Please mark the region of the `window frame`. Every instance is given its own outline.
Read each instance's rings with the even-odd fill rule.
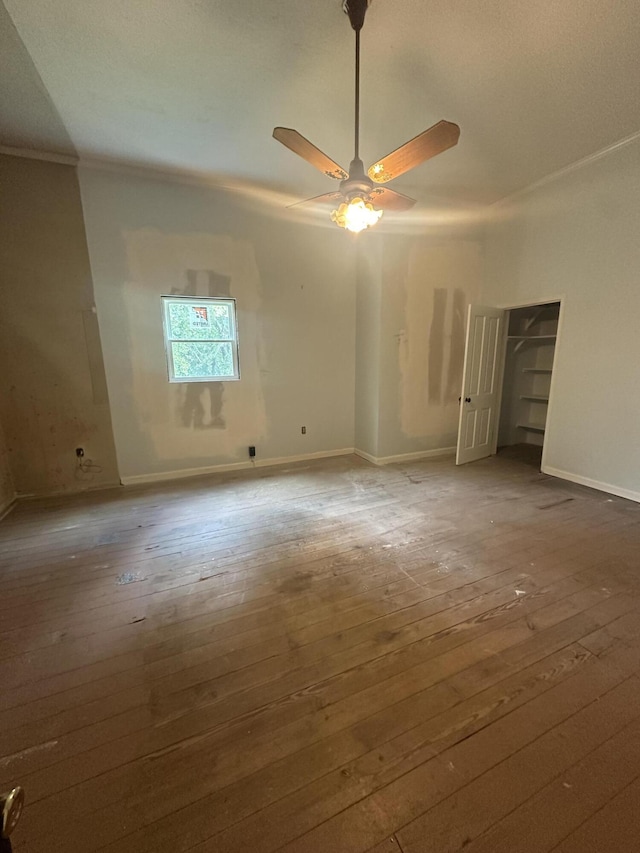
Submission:
[[[240,380],[239,347],[239,341],[236,299],[231,297],[223,297],[171,295],[161,295],[163,330],[163,336],[167,368],[168,380],[171,384],[183,383],[227,382]],[[222,304],[228,305],[231,309],[229,313],[231,327],[234,337],[230,338],[203,338],[195,339],[173,338],[170,334],[171,325],[169,314],[169,306],[173,303],[181,303],[193,305]],[[234,374],[225,376],[189,377],[176,377],[174,364],[172,344],[177,342],[188,343],[230,343],[232,347],[232,355]]]

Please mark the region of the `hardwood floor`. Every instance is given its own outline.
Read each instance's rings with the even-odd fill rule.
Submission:
[[[640,815],[640,506],[545,477],[516,459],[498,457],[458,469],[448,459],[379,468],[352,457],[164,485],[21,503],[1,524],[0,783],[24,785],[28,805],[14,837],[14,850],[32,853],[158,853],[165,850],[204,853],[375,853],[546,853],[623,853],[637,849]]]

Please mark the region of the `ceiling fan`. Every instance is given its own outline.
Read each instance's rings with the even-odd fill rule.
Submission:
[[[365,174],[363,163],[359,156],[360,86],[360,34],[370,0],[344,0],[343,7],[355,32],[355,153],[348,173],[293,128],[274,127],[273,137],[329,177],[340,181],[340,190],[321,195],[295,204],[342,202],[331,214],[331,219],[341,227],[357,232],[376,224],[384,210],[406,211],[416,203],[414,199],[388,188],[380,186],[414,168],[429,159],[457,144],[460,133],[459,125],[442,120],[372,165]]]

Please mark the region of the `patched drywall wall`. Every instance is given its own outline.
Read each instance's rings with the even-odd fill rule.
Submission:
[[[12,475],[17,494],[35,494],[71,491],[117,483],[118,478],[97,320],[76,171],[72,167],[0,155],[0,183],[3,189],[0,226],[0,413],[10,454]],[[75,447],[85,447],[85,460],[93,459],[92,470],[79,470]]]
[[[375,372],[377,376],[377,396],[371,406],[370,424],[376,422],[376,451],[367,450],[378,459],[449,448],[456,444],[459,412],[458,400],[462,381],[466,317],[468,304],[476,301],[481,285],[483,257],[481,237],[476,233],[452,233],[429,236],[397,236],[381,233],[371,243],[368,252],[369,260],[360,263],[362,302],[373,297],[379,304],[366,306],[374,335],[376,324],[379,340]],[[376,265],[371,265],[371,248],[377,244]],[[379,278],[379,296],[371,285]]]
[[[545,470],[640,500],[640,337],[637,330],[640,313],[640,238],[640,141],[635,141],[573,169],[494,208],[495,221],[487,227],[487,270],[482,302],[506,307],[564,298],[554,362],[552,393],[545,434]]]
[[[380,336],[382,285],[382,241],[371,239],[374,234],[364,234],[359,240],[357,255],[356,282],[356,357],[355,380],[355,447],[360,451],[374,458],[378,456],[380,404]]]
[[[477,300],[482,275],[482,255],[479,241],[470,239],[444,239],[440,240],[414,240],[406,247],[397,241],[388,255],[385,266],[391,304],[398,303],[386,315],[389,325],[388,341],[394,335],[398,352],[399,382],[399,432],[397,419],[388,419],[387,439],[392,447],[401,439],[406,445],[414,441],[428,441],[435,449],[456,445],[464,355],[466,318],[468,303]],[[389,371],[388,386],[396,385],[395,371]],[[398,320],[402,320],[402,327],[398,329]]]
[[[248,463],[248,445],[256,445],[258,461],[337,451],[353,447],[354,412],[355,284],[353,247],[338,229],[310,226],[246,209],[231,194],[178,183],[82,168],[80,178],[120,471],[124,482],[200,471],[218,466]],[[173,293],[230,296],[237,300],[241,380],[222,383],[169,383],[162,330],[161,296]]]
[[[216,430],[215,445],[218,455],[230,458],[238,446],[263,445],[267,436],[266,412],[259,377],[260,364],[264,363],[262,333],[258,320],[261,304],[261,284],[251,244],[228,237],[203,234],[179,235],[164,234],[157,229],[124,232],[125,247],[130,278],[123,287],[123,306],[126,312],[125,326],[133,331],[127,343],[130,349],[131,379],[131,398],[126,408],[137,407],[146,423],[147,452],[150,457],[162,459],[207,458],[212,448],[212,430]],[[165,353],[161,331],[159,306],[161,294],[233,297],[241,307],[239,314],[239,336],[241,351],[241,380],[237,382],[181,383],[167,384]]]

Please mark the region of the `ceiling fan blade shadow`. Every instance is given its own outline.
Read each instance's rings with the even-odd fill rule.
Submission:
[[[442,152],[456,145],[460,134],[460,127],[453,123],[442,120],[394,151],[379,160],[368,169],[368,176],[376,183],[385,183],[401,175]]]
[[[324,204],[333,203],[343,198],[343,194],[337,190],[333,192],[327,193],[288,205],[288,208],[294,208],[302,205],[319,204]]]
[[[319,149],[294,129],[279,127],[275,127],[273,133],[273,137],[282,144],[301,157],[328,177],[338,180],[345,180],[348,176],[346,172]]]
[[[371,191],[370,195],[371,201],[375,207],[385,210],[402,212],[410,209],[416,204],[416,200],[408,196],[385,187],[374,187]]]

